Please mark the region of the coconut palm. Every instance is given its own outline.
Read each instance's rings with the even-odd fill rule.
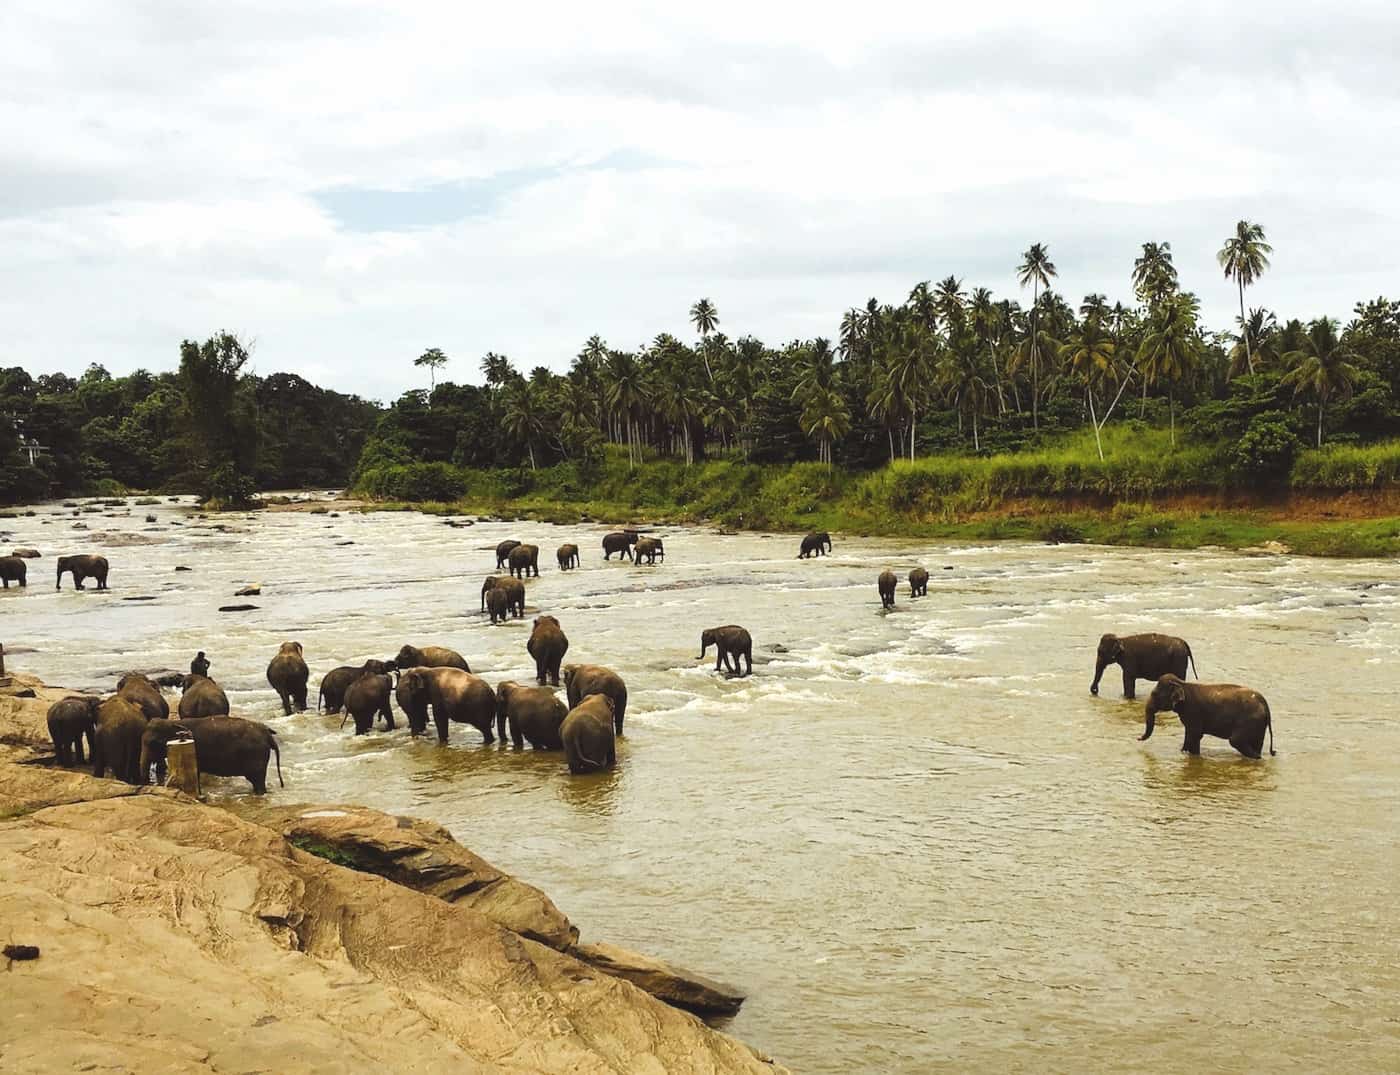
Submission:
[[[1296,394],[1306,391],[1315,397],[1318,406],[1316,445],[1322,447],[1324,412],[1329,400],[1349,398],[1360,373],[1353,362],[1357,357],[1338,339],[1336,319],[1321,317],[1309,324],[1307,334],[1301,347],[1284,355],[1284,361],[1291,367],[1281,382],[1293,385]]]
[[[1254,364],[1247,324],[1245,323],[1244,290],[1255,282],[1270,265],[1268,255],[1272,253],[1272,247],[1265,240],[1265,233],[1262,225],[1241,220],[1237,223],[1235,234],[1228,239],[1218,253],[1217,257],[1227,279],[1234,278],[1238,286],[1240,318],[1245,345],[1247,365],[1250,373],[1254,373]]]
[[[1147,384],[1166,383],[1168,388],[1171,443],[1174,449],[1174,394],[1176,386],[1194,373],[1199,364],[1203,344],[1198,324],[1199,300],[1190,293],[1172,295],[1164,300],[1149,324],[1149,331],[1138,351],[1138,368]]]
[[[1069,375],[1083,384],[1100,460],[1104,459],[1099,424],[1095,409],[1094,398],[1095,385],[1110,377],[1117,377],[1114,362],[1115,342],[1106,334],[1097,318],[1088,318],[1071,339],[1059,348],[1059,354]]]
[[[1173,262],[1170,242],[1147,242],[1142,245],[1142,254],[1134,261],[1132,280],[1138,299],[1152,308],[1158,305],[1169,295],[1176,291],[1178,286],[1178,274]]]
[[[806,435],[817,438],[819,446],[819,460],[831,468],[833,455],[832,448],[834,443],[849,432],[851,424],[851,415],[842,395],[833,386],[814,391],[804,405],[800,420],[801,427]]]
[[[988,356],[998,402],[998,412],[1005,415],[1006,407],[997,360],[997,345],[1006,328],[1002,309],[993,299],[992,292],[983,286],[973,290],[969,305],[972,332]]]
[[[536,438],[543,431],[543,420],[539,403],[539,387],[533,383],[521,381],[507,389],[502,416],[502,426],[508,435],[525,444],[531,468],[536,470],[536,461],[533,446]]]
[[[1024,253],[1022,264],[1017,267],[1018,281],[1023,288],[1029,284],[1033,287],[1030,329],[1030,363],[1032,378],[1033,427],[1038,429],[1038,411],[1040,366],[1037,330],[1037,309],[1039,305],[1039,288],[1048,288],[1050,278],[1057,277],[1057,269],[1048,257],[1048,247],[1040,243],[1035,243]]]
[[[518,376],[508,357],[492,352],[488,352],[481,361],[481,368],[488,386],[494,389],[502,387]]]
[[[967,295],[962,289],[962,282],[954,276],[950,275],[938,283],[935,292],[935,305],[947,334],[951,336],[963,322],[964,318]]]
[[[1080,316],[1085,319],[1096,319],[1102,324],[1109,321],[1111,313],[1105,294],[1093,293],[1085,296],[1079,308]]]
[[[628,449],[629,465],[635,467],[640,461],[639,429],[640,417],[648,401],[648,397],[642,376],[642,369],[635,355],[619,351],[610,351],[602,373],[604,385],[604,403],[620,430],[624,432]]]
[[[1227,381],[1247,372],[1250,355],[1245,343],[1246,339],[1252,341],[1253,356],[1258,366],[1266,368],[1278,360],[1278,326],[1275,314],[1262,308],[1252,308],[1244,323],[1240,323],[1240,331],[1228,353],[1229,363],[1226,375]]]
[[[915,285],[908,298],[907,305],[922,328],[930,334],[936,330],[938,310],[937,302],[929,282],[925,280]]]
[[[690,319],[702,336],[702,355],[710,381],[713,383],[713,374],[708,357],[708,337],[720,323],[717,307],[707,298],[702,298],[692,305],[689,312]]]

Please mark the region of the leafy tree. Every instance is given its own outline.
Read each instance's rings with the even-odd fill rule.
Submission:
[[[1324,411],[1329,401],[1349,397],[1360,373],[1353,363],[1354,356],[1340,341],[1337,334],[1337,322],[1332,318],[1322,317],[1311,322],[1303,346],[1285,355],[1284,360],[1290,368],[1282,383],[1292,385],[1296,393],[1307,392],[1317,400],[1316,446],[1320,448],[1323,440]]]
[[[427,367],[430,373],[430,394],[436,388],[435,381],[436,372],[446,366],[449,360],[441,349],[435,347],[428,349],[414,361],[415,367],[420,368]]]

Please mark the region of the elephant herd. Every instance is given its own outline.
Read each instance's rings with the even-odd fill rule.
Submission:
[[[71,574],[75,589],[83,591],[85,579],[95,579],[98,590],[106,590],[109,571],[109,562],[104,556],[83,554],[58,557],[56,563],[56,589],[60,589],[64,574]],[[6,590],[13,581],[21,588],[27,588],[28,559],[40,558],[41,554],[34,548],[15,549],[11,555],[0,557],[0,582]]]

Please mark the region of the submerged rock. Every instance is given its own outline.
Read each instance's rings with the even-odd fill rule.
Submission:
[[[18,558],[40,558],[41,554],[37,549],[31,548],[17,548],[12,551],[11,555]]]
[[[218,612],[240,612],[256,610],[260,607],[252,604],[238,604],[234,605],[219,606]]]
[[[259,596],[261,593],[261,584],[252,584],[235,591],[234,596]]]

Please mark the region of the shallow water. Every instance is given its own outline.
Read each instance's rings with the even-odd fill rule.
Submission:
[[[669,560],[655,569],[601,561],[600,528],[486,523],[459,530],[420,514],[231,516],[200,523],[188,507],[165,504],[109,519],[43,507],[38,518],[0,520],[10,545],[37,545],[28,591],[0,593],[0,642],[37,650],[10,656],[11,666],[72,687],[108,686],[123,667],[182,667],[202,647],[240,714],[270,721],[281,737],[287,801],[352,801],[440,820],[475,851],[546,890],[589,938],[651,952],[746,987],[750,998],[730,1030],[804,1072],[970,1070],[1393,1069],[1400,1052],[1400,850],[1400,720],[1394,702],[1400,599],[1394,564],[1060,546],[946,546],[839,538],[833,558],[799,562],[795,537],[664,529]],[[386,732],[355,739],[329,716],[283,716],[263,672],[281,640],[301,640],[313,672],[394,653],[405,642],[453,645],[489,680],[529,678],[528,619],[492,629],[476,609],[497,540],[514,536],[540,544],[542,576],[528,584],[528,610],[556,613],[572,641],[568,659],[610,664],[626,677],[632,695],[615,773],[571,779],[560,756],[483,746],[475,730],[454,724],[448,748]],[[1205,680],[1255,685],[1272,704],[1279,756],[1251,763],[1211,738],[1198,759],[1179,753],[1181,727],[1170,715],[1141,744],[1142,705],[1121,700],[1117,669],[1107,670],[1100,698],[1088,695],[1097,636],[1150,628],[1188,637]],[[696,658],[701,627],[741,622],[755,635],[755,676],[726,680]],[[111,593],[52,591],[53,554],[99,549],[112,559]],[[883,565],[904,573],[917,562],[931,569],[929,596],[881,613],[873,580]],[[566,540],[581,545],[584,568],[560,574],[552,550]],[[140,533],[158,544],[109,549],[96,532]],[[216,796],[244,795],[246,782],[210,780]],[[258,611],[219,615],[216,606],[246,600]],[[232,591],[257,580],[265,595],[239,600]]]

